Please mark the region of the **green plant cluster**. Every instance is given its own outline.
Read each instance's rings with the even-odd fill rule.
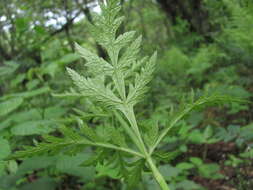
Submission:
[[[208,11],[210,17],[205,19],[208,33],[201,33],[201,29],[194,31],[189,20],[179,16],[175,22],[171,21],[155,1],[127,1],[109,0],[100,2],[101,11],[90,16],[89,21],[79,21],[71,37],[66,29],[66,37],[56,37],[44,44],[41,40],[49,38],[49,31],[42,27],[28,28],[33,18],[15,18],[14,23],[16,30],[7,32],[10,40],[14,39],[21,44],[23,39],[27,39],[27,49],[12,58],[1,57],[0,72],[0,189],[20,190],[35,189],[87,189],[105,190],[109,189],[172,190],[191,190],[214,189],[212,182],[220,183],[224,188],[251,189],[253,185],[251,178],[253,151],[253,130],[251,109],[252,89],[252,47],[253,2],[245,0],[217,1],[206,0],[202,6],[204,11]],[[40,60],[28,55],[33,51],[39,53]],[[19,7],[25,11],[25,5]],[[50,7],[50,0],[45,6]],[[0,41],[0,56],[2,43]],[[82,33],[86,35],[83,40]]]

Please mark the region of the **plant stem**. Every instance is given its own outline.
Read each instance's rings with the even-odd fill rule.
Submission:
[[[132,128],[133,129],[138,140],[138,145],[139,143],[138,147],[139,147],[141,152],[145,155],[149,155],[148,154],[146,147],[144,143],[141,135],[139,129],[135,116],[135,114],[133,108],[134,107],[128,107],[126,106],[123,113],[125,115],[129,122]]]
[[[164,178],[161,174],[158,169],[153,162],[151,157],[149,155],[147,158],[147,161],[155,178],[157,182],[161,188],[163,190],[170,190],[170,189],[167,184]]]
[[[130,149],[122,147],[119,147],[111,144],[105,143],[89,143],[89,145],[94,146],[107,148],[117,150],[131,154],[142,158],[145,158],[145,156],[140,153]]]
[[[175,125],[178,121],[179,121],[186,115],[194,108],[195,104],[191,106],[190,106],[185,109],[178,115],[172,120],[168,127],[164,129],[153,146],[151,148],[149,154],[152,155],[152,154],[157,147],[163,139],[167,134]]]
[[[139,129],[135,116],[135,114],[133,109],[132,106],[129,110],[129,108],[125,108],[125,112],[123,112],[129,121],[133,129],[136,133],[136,135],[138,139],[138,143],[141,145],[137,146],[141,148],[140,150],[143,154],[144,155],[147,162],[150,167],[151,170],[154,177],[158,183],[162,190],[170,190],[170,189],[167,184],[164,178],[159,171],[153,162],[151,156],[148,152],[141,135]]]
[[[134,132],[128,125],[128,124],[117,111],[114,110],[114,113],[116,117],[123,127],[131,139],[134,143],[139,149],[140,151],[141,149],[141,148],[138,138]]]

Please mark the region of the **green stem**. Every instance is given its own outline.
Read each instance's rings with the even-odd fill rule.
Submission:
[[[145,158],[144,155],[143,155],[140,153],[130,149],[122,147],[119,147],[111,144],[105,143],[89,143],[89,145],[94,146],[107,148],[117,150],[131,154],[142,158]]]
[[[149,154],[152,155],[152,154],[156,148],[167,134],[175,125],[178,121],[179,121],[193,109],[195,105],[191,105],[193,106],[188,107],[185,109],[178,115],[174,118],[168,127],[164,129],[153,146],[151,148]]]
[[[134,111],[132,107],[125,107],[124,113],[131,125],[131,126],[135,132],[138,139],[139,146],[137,147],[141,147],[140,151],[142,152],[151,170],[154,177],[158,183],[162,190],[170,190],[164,178],[159,171],[153,162],[151,156],[148,152],[141,135],[139,129],[135,116]]]
[[[134,132],[128,125],[128,124],[117,111],[114,111],[114,113],[116,117],[123,127],[124,129],[127,133],[136,146],[139,148],[140,151],[142,148],[140,145],[140,143],[138,139],[138,138]]]
[[[139,146],[137,147],[140,147],[140,151],[145,155],[149,155],[148,154],[146,147],[144,143],[141,135],[139,129],[135,116],[134,112],[133,107],[128,107],[126,106],[123,112],[124,114],[128,120],[137,137]]]
[[[161,188],[163,190],[170,190],[170,189],[166,182],[164,178],[161,174],[158,169],[153,162],[151,157],[149,157],[148,156],[147,161],[150,167],[154,177]]]

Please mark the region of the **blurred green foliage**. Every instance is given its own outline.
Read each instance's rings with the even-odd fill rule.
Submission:
[[[75,127],[77,116],[96,128],[97,133],[106,138],[103,128],[115,123],[115,118],[104,110],[99,109],[90,101],[73,93],[72,96],[64,99],[55,95],[67,90],[72,83],[66,74],[65,67],[71,64],[82,73],[86,73],[82,60],[74,52],[73,43],[77,42],[105,57],[103,50],[87,31],[88,22],[93,22],[92,16],[99,13],[96,7],[97,2],[92,0],[59,1],[45,0],[28,1],[4,0],[0,2],[0,163],[0,190],[59,189],[88,190],[127,189],[123,182],[109,179],[108,176],[117,179],[117,171],[121,163],[116,156],[112,157],[111,163],[100,163],[95,166],[87,166],[92,156],[104,154],[88,148],[77,154],[34,157],[28,159],[4,161],[11,153],[25,146],[35,144],[41,141],[41,135],[54,134],[59,135],[58,128],[64,126]],[[149,54],[155,50],[159,51],[157,70],[148,95],[136,110],[142,127],[154,122],[162,126],[167,125],[172,115],[193,88],[198,97],[207,91],[236,96],[248,100],[252,100],[253,68],[253,2],[249,0],[190,0],[192,4],[176,1],[169,6],[170,1],[162,0],[153,1],[149,0],[136,1],[132,0],[122,0],[123,10],[126,20],[121,30],[136,30],[143,35],[143,52]],[[187,117],[170,132],[170,136],[164,139],[165,146],[160,147],[155,155],[161,166],[160,169],[173,190],[218,189],[222,187],[241,190],[253,188],[252,174],[253,142],[252,106],[233,103],[230,107],[220,108],[210,108],[202,113],[195,112]],[[155,190],[159,188],[146,172],[141,176],[134,176],[132,180],[143,180],[135,189],[146,190]],[[117,162],[117,167],[110,165]],[[216,181],[216,187],[211,181]],[[133,172],[139,168],[133,168]]]

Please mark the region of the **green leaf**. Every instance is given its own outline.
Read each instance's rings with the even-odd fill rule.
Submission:
[[[141,180],[142,176],[142,172],[145,162],[143,159],[141,159],[137,161],[133,163],[132,162],[132,167],[128,173],[127,177],[126,182],[127,183],[129,188],[132,188],[138,184]]]
[[[131,75],[135,74],[133,72],[145,62],[146,58],[138,63],[137,64],[138,53],[140,52],[140,48],[142,40],[142,36],[139,37],[133,41],[131,45],[124,51],[122,56],[120,57],[119,61],[119,65],[123,67],[130,67],[132,68],[128,71],[126,72],[128,73],[124,75],[127,77],[129,76],[127,75]]]
[[[0,123],[0,131],[1,131],[11,126],[11,122],[12,123],[11,119],[8,118],[6,119]]]
[[[207,140],[212,137],[213,133],[213,130],[211,126],[207,126],[204,131],[204,138]]]
[[[101,80],[92,79],[83,77],[73,70],[68,68],[67,67],[68,72],[75,84],[79,89],[81,93],[85,96],[89,97],[96,101],[100,102],[107,106],[118,106],[120,103],[121,105],[121,100],[113,93],[109,86],[106,87],[102,82],[101,84]]]
[[[193,182],[194,181],[185,180],[180,182],[179,181],[176,185],[177,190],[178,189],[189,190],[203,190],[203,188],[199,185]]]
[[[152,77],[152,75],[155,69],[155,65],[157,54],[158,53],[154,53],[144,68],[143,67],[140,74],[136,74],[135,83],[129,87],[129,93],[127,97],[127,103],[130,105],[134,105],[140,101],[143,97],[143,96],[147,91],[148,89],[146,85],[151,81]]]
[[[18,168],[18,163],[14,160],[10,160],[7,164],[7,168],[10,174],[15,174],[17,172]]]
[[[62,117],[62,116],[68,111],[62,107],[58,106],[53,106],[51,107],[47,107],[44,111],[44,117],[45,119],[58,118]]]
[[[144,156],[138,152],[135,151],[127,148],[115,146],[115,145],[107,143],[95,142],[93,142],[81,136],[75,131],[69,128],[63,127],[62,126],[61,131],[65,138],[61,138],[52,136],[44,136],[45,142],[39,143],[38,143],[33,147],[27,146],[24,150],[16,152],[16,153],[12,155],[7,159],[12,159],[30,157],[38,155],[49,154],[55,154],[59,152],[64,151],[67,153],[74,154],[79,151],[83,150],[84,147],[88,145],[91,146],[102,148],[111,149],[109,150],[119,151],[134,155],[142,158]]]
[[[81,110],[74,108],[73,109],[74,111],[81,116],[82,119],[87,120],[91,119],[92,118],[98,118],[96,117],[101,118],[106,118],[110,117],[110,114],[107,113],[96,109],[95,111],[97,111],[92,113],[90,112],[85,112]]]
[[[150,146],[150,147],[153,146],[157,139],[159,134],[159,129],[158,122],[156,121],[154,122],[149,123],[151,124],[147,124],[146,129],[147,131],[145,136],[146,138],[144,139],[146,144]]]
[[[0,100],[4,100],[10,98],[29,98],[43,94],[50,92],[50,88],[48,87],[43,87],[38,89],[25,92],[23,92],[12,94],[7,95],[0,98]]]
[[[11,129],[12,134],[14,135],[23,136],[41,134],[47,134],[53,131],[58,127],[55,122],[48,120],[40,120],[38,121],[29,121],[22,123],[19,124],[15,126]]]
[[[176,168],[179,168],[181,170],[188,170],[194,168],[194,165],[190,163],[184,162],[180,162],[182,163],[177,164]]]
[[[7,157],[11,152],[10,146],[7,140],[3,139],[0,138],[0,160],[1,160]]]
[[[92,53],[88,50],[82,47],[77,44],[75,45],[76,49],[80,54],[83,58],[85,58],[87,62],[86,65],[87,66],[89,70],[88,71],[95,76],[99,74],[99,75],[104,74],[104,75],[108,74],[111,75],[113,71],[113,67],[107,62],[103,59],[97,56],[96,54]]]
[[[84,135],[89,139],[95,142],[98,141],[100,141],[100,137],[98,136],[94,130],[95,129],[91,129],[86,123],[83,123],[83,121],[79,119],[77,120],[79,125],[80,131],[83,135]]]
[[[111,126],[112,127],[108,127],[108,130],[110,130],[111,136],[111,138],[113,142],[114,143],[119,146],[123,147],[127,147],[126,141],[125,140],[125,136],[121,133],[123,132],[121,132],[117,129]]]
[[[172,166],[168,164],[166,165],[160,166],[159,169],[161,173],[164,177],[166,180],[171,180],[171,179],[176,177],[180,174],[181,170],[178,168],[172,167]]]
[[[11,99],[10,99],[7,101],[0,103],[0,116],[4,116],[17,109],[23,102],[23,98],[13,98]]]
[[[78,154],[73,156],[69,156],[63,155],[58,156],[58,158],[56,162],[56,167],[58,171],[71,175],[82,177],[82,179],[86,181],[94,179],[95,175],[95,171],[94,167],[80,167],[81,163],[88,159],[89,155],[89,153],[80,153]]]
[[[11,120],[17,122],[21,123],[21,122],[29,120],[41,120],[42,118],[40,110],[36,109],[30,109],[32,110],[28,110],[16,113],[11,117]]]
[[[12,87],[14,87],[19,86],[17,85],[21,83],[25,80],[26,76],[23,72],[22,74],[18,74],[15,79],[11,80],[11,84],[9,85]]]
[[[191,131],[189,135],[188,136],[189,141],[193,143],[198,144],[205,143],[205,139],[206,140],[204,136],[203,135],[203,134],[200,130],[196,129],[192,131]]]
[[[147,190],[161,190],[160,186],[158,184],[155,179],[153,179],[149,174],[145,174],[144,172],[143,177],[143,181],[145,185],[146,189]],[[171,184],[170,187],[170,189],[173,190],[175,190],[171,188]]]
[[[40,156],[36,157],[29,158],[23,161],[19,166],[17,173],[17,175],[22,176],[30,172],[31,171],[42,169],[43,169],[54,166],[56,161],[56,157]]]
[[[244,152],[240,154],[240,157],[244,158],[248,158],[252,159],[253,157],[253,149],[252,148],[250,149],[249,150]]]
[[[25,147],[25,149],[21,151],[19,151],[9,157],[8,159],[15,159],[29,157],[51,153],[55,153],[60,151],[70,146],[70,145],[83,144],[81,143],[86,144],[86,142],[79,142],[79,143],[72,141],[68,141],[63,139],[57,138],[58,141],[55,140],[54,142],[46,143],[40,143],[33,147],[27,146],[29,147]],[[56,139],[55,137],[54,139]]]
[[[129,31],[131,32],[127,32],[118,36],[114,43],[114,46],[116,46],[115,48],[119,49],[117,50],[119,51],[123,48],[121,47],[126,47],[129,43],[133,41],[134,36],[136,32],[134,31]]]
[[[191,157],[190,160],[192,163],[198,166],[200,166],[204,163],[203,162],[200,158],[195,157]]]
[[[68,53],[70,54],[65,54],[61,59],[56,61],[58,63],[56,64],[63,65],[68,64],[78,60],[80,57],[80,56],[74,53]]]
[[[105,154],[106,156],[105,149],[97,149],[99,150],[95,151],[95,154],[91,156],[80,165],[81,166],[85,166],[85,167],[94,165],[100,161],[103,161],[104,159]]]
[[[5,162],[4,161],[0,161],[0,175],[1,177],[4,173],[5,167]]]
[[[151,152],[155,151],[154,150],[163,139],[174,126],[182,119],[186,116],[192,111],[196,109],[198,109],[212,105],[217,105],[230,103],[235,102],[243,104],[248,103],[247,101],[241,100],[243,99],[228,96],[213,94],[211,95],[204,95],[196,101],[194,102],[191,101],[191,102],[187,104],[185,103],[182,105],[180,110],[173,116],[171,121],[169,125],[164,129],[158,138],[155,144],[151,149]],[[201,138],[198,134],[199,139]]]
[[[90,32],[98,43],[103,46],[106,50],[110,49],[113,41],[115,40],[115,36],[118,29],[124,19],[124,17],[122,17],[116,18],[121,8],[121,7],[118,2],[119,1],[111,0],[107,2],[107,6],[100,2],[100,6],[102,10],[102,14],[100,15],[96,15],[95,20],[95,25],[92,25],[88,28],[90,28]]]
[[[219,165],[215,164],[205,164],[200,167],[199,168],[199,172],[203,177],[208,178],[215,179],[219,179],[223,178],[223,174],[222,176],[219,172],[220,168]]]
[[[17,63],[13,61],[6,61],[5,63],[4,61],[4,66],[1,66],[0,69],[0,74],[1,78],[3,76],[11,75],[12,74],[18,69],[20,65]]]
[[[177,151],[172,151],[168,152],[168,151],[165,152],[161,151],[157,151],[152,154],[156,157],[156,158],[161,160],[164,161],[172,161],[176,159],[181,153],[181,151],[179,150],[175,150]]]
[[[34,88],[38,87],[39,83],[40,85],[40,80],[39,79],[35,79],[30,81],[26,84],[27,89],[30,90],[34,89]]]
[[[29,184],[24,185],[19,188],[21,190],[35,190],[33,189],[40,190],[46,190],[44,189],[51,190],[55,190],[55,189],[57,186],[57,184],[54,179],[47,177],[43,177]]]
[[[97,177],[102,177],[106,176],[110,177],[114,179],[118,179],[120,178],[119,173],[120,172],[116,169],[110,166],[110,164],[104,164],[98,163],[96,167],[96,171],[99,173],[97,173]]]

